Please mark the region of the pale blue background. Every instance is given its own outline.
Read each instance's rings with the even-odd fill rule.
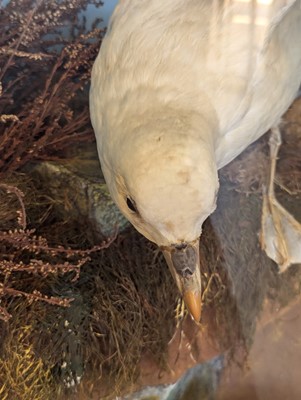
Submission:
[[[118,1],[119,0],[107,0],[106,2],[105,0],[103,7],[102,7],[97,11],[102,14],[102,18],[103,18],[106,24],[114,8]]]
[[[101,25],[102,27],[106,26],[116,4],[117,4],[118,0],[106,0],[108,1],[104,1],[104,5],[101,7],[97,8],[92,5],[88,6],[87,11],[84,13],[87,18],[87,28],[90,29],[91,25],[96,18],[101,18],[103,19],[103,23]]]

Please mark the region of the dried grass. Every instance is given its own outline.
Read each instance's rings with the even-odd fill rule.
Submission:
[[[52,273],[55,255],[49,254],[51,262],[44,275],[37,271],[28,275],[28,270],[20,271],[20,265],[14,264],[19,271],[11,274],[5,284],[15,293],[8,293],[2,298],[2,307],[20,323],[20,329],[27,324],[32,327],[28,340],[39,360],[43,360],[44,365],[54,366],[52,371],[60,382],[56,388],[63,393],[72,389],[64,389],[66,383],[75,378],[78,365],[86,370],[82,391],[88,398],[110,379],[111,385],[102,394],[120,393],[125,386],[136,379],[139,374],[139,361],[144,351],[149,351],[156,355],[159,364],[163,366],[168,342],[173,333],[174,323],[173,312],[178,293],[163,259],[156,249],[140,235],[132,229],[121,236],[104,251],[89,253],[89,259],[81,269],[81,273],[76,281],[72,281],[73,274]],[[22,198],[25,210],[31,210],[25,215],[31,225],[38,228],[36,235],[43,238],[40,243],[33,242],[34,246],[41,245],[47,254],[47,245],[50,249],[70,249],[70,254],[85,255],[87,250],[93,248],[99,243],[99,239],[85,232],[91,227],[80,226],[77,220],[62,221],[53,213],[47,211],[56,199],[49,199],[40,187],[38,182],[23,179],[23,175],[15,174],[11,183],[22,188],[26,192]],[[10,294],[34,294],[35,289],[49,299],[74,299],[67,308],[51,307],[48,303],[32,302],[32,296],[24,307],[20,307],[20,299],[6,296]],[[1,220],[4,224],[7,210],[9,227],[13,229],[20,204],[18,200],[14,203],[14,213],[7,209],[3,200]],[[6,253],[24,260],[23,246],[18,253],[7,248]],[[15,327],[7,333],[3,324],[0,335],[9,337],[12,343]],[[21,232],[12,230],[10,238],[14,244]],[[6,363],[14,355],[7,352]],[[8,193],[9,198],[15,200],[16,194]],[[65,360],[68,366],[65,371],[61,370]],[[64,324],[68,320],[68,329]],[[74,249],[82,248],[82,252]]]
[[[13,399],[18,400],[42,400],[54,398],[55,394],[54,385],[54,380],[49,367],[46,367],[42,359],[35,354],[33,346],[29,339],[32,331],[32,324],[19,326],[14,320],[9,329],[9,332],[3,346],[0,361],[0,396],[2,400],[9,400]]]

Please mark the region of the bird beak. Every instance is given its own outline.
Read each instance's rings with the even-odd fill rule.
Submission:
[[[183,297],[185,303],[191,315],[195,321],[199,322],[201,315],[201,277],[200,270],[199,247],[199,238],[193,242],[161,247],[163,253],[170,270]]]

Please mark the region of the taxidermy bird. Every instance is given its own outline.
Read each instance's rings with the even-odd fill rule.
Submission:
[[[301,262],[301,226],[276,200],[273,190],[276,156],[280,143],[279,120],[297,94],[301,79],[301,0],[120,0],[114,12],[93,69],[90,96],[91,117],[96,136],[99,155],[105,179],[112,197],[122,212],[142,234],[161,248],[174,278],[188,308],[195,320],[199,320],[201,311],[201,281],[199,255],[199,243],[203,222],[215,209],[219,186],[218,170],[230,162],[248,146],[272,127],[271,156],[272,161],[269,190],[264,195],[261,242],[268,255],[278,263],[282,271],[293,262]]]

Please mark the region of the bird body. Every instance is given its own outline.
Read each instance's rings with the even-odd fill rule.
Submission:
[[[297,93],[301,79],[301,0],[249,1],[245,0],[220,1],[204,0],[121,0],[116,8],[93,68],[90,97],[91,118],[96,136],[99,155],[104,175],[113,198],[121,210],[139,231],[162,248],[168,263],[180,289],[196,291],[201,279],[187,278],[187,273],[193,276],[198,269],[194,256],[188,270],[185,265],[192,248],[196,251],[204,220],[214,211],[219,184],[217,171],[232,160],[276,123],[289,106]],[[175,264],[183,268],[183,277],[173,271]]]
[[[93,73],[96,85],[92,87],[92,97],[98,97],[96,114],[92,108],[92,120],[96,125],[96,129],[106,135],[115,134],[119,124],[123,130],[128,118],[133,124],[149,111],[152,119],[153,111],[150,106],[160,108],[175,103],[176,108],[189,111],[194,109],[213,125],[211,133],[217,140],[215,146],[217,168],[224,166],[270,128],[290,105],[298,89],[300,81],[300,1],[278,1],[275,6],[257,5],[253,11],[258,14],[266,8],[268,14],[264,20],[257,23],[256,16],[245,25],[235,18],[251,13],[251,1],[247,9],[245,2],[227,2],[184,0],[161,1],[155,0],[136,1],[126,0],[120,2],[114,14],[106,37],[102,45]],[[246,6],[237,9],[235,3]],[[105,109],[109,115],[102,114]],[[225,152],[225,146],[230,149]]]

